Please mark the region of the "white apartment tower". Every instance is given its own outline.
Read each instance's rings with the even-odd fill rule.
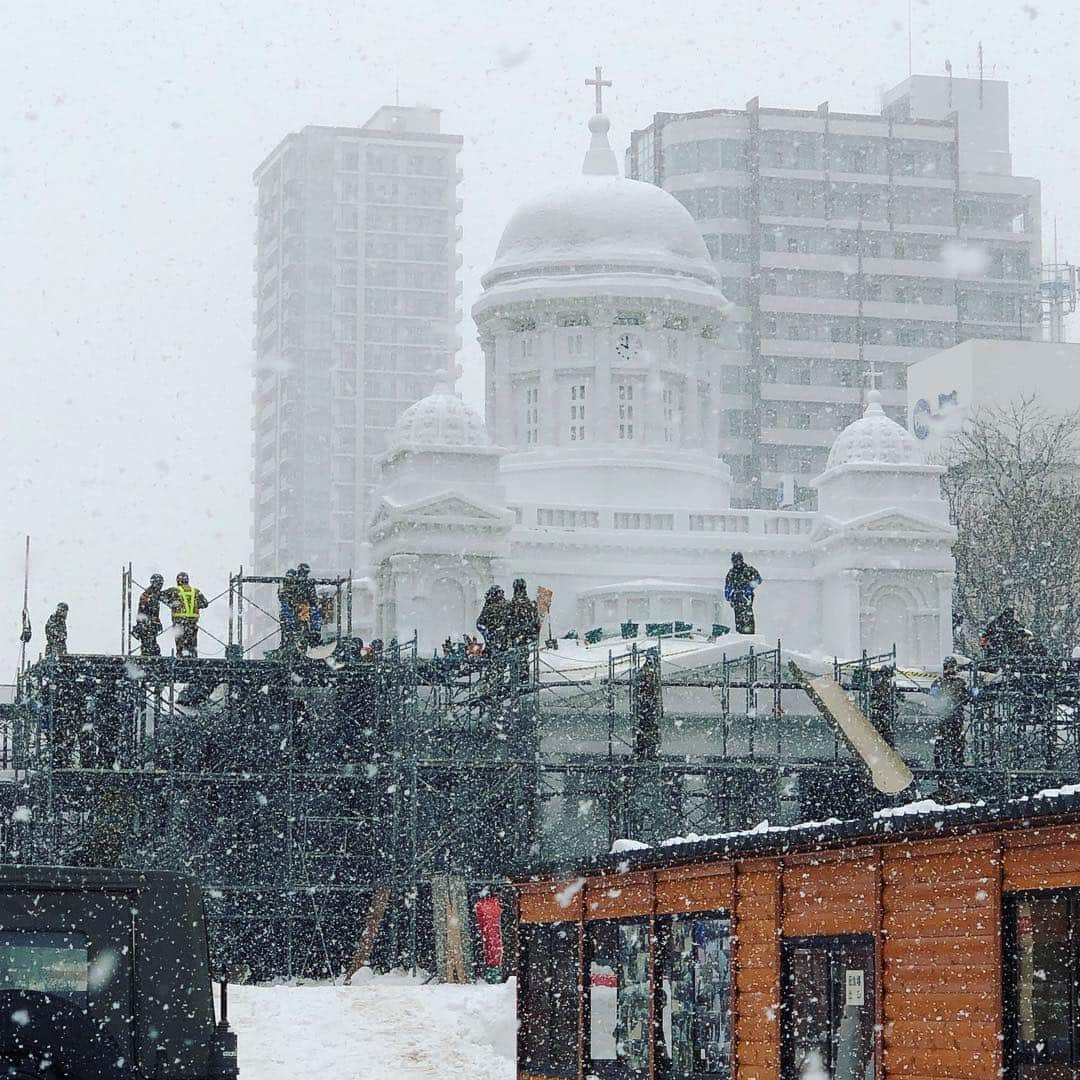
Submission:
[[[814,499],[808,481],[823,470],[835,435],[860,415],[868,383],[878,381],[887,415],[905,422],[907,365],[968,338],[1039,338],[1040,188],[1037,180],[1012,176],[1009,148],[1008,85],[992,80],[913,76],[886,94],[881,115],[835,114],[826,103],[811,111],[760,107],[755,98],[745,108],[656,115],[649,127],[632,133],[626,175],[659,185],[679,199],[696,219],[733,308],[736,344],[722,365],[721,453],[731,466],[739,505],[805,505]]]
[[[304,560],[318,573],[350,570],[365,574],[374,459],[387,449],[390,435],[403,409],[432,392],[436,372],[445,371],[459,346],[458,227],[461,136],[441,134],[439,109],[386,106],[359,128],[310,126],[286,137],[255,170],[258,227],[256,232],[253,550],[255,573],[277,573]]]

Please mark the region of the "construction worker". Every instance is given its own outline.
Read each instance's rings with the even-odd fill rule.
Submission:
[[[177,575],[175,587],[167,589],[161,594],[161,598],[170,607],[176,643],[176,656],[196,658],[198,654],[198,628],[199,612],[208,606],[208,601],[200,590],[190,585],[189,576],[186,572],[181,572]]]
[[[934,742],[934,765],[937,770],[962,768],[964,761],[964,709],[969,697],[967,681],[959,674],[957,659],[951,656],[944,659],[942,676],[935,680],[931,688],[931,694],[938,717],[938,732]]]
[[[296,608],[299,627],[299,643],[302,648],[319,644],[321,640],[321,615],[316,586],[310,577],[310,566],[306,563],[300,563],[296,570]]]
[[[726,576],[724,592],[726,600],[732,605],[737,634],[755,634],[755,619],[753,609],[755,587],[762,583],[762,578],[756,568],[746,563],[741,552],[734,552],[731,556],[732,565]]]
[[[46,656],[60,658],[67,655],[67,625],[66,621],[69,608],[66,603],[61,602],[57,606],[56,610],[48,619],[45,626],[46,646]]]
[[[140,642],[140,655],[145,656],[161,656],[161,651],[157,636],[162,633],[163,628],[160,616],[160,605],[162,601],[162,591],[164,580],[162,574],[152,574],[149,586],[141,593],[138,603],[136,623],[130,633]]]
[[[284,576],[284,580],[280,586],[278,592],[281,639],[281,647],[283,651],[290,651],[295,647],[298,630],[296,577],[298,572],[294,569],[288,569]]]
[[[503,653],[510,644],[510,629],[509,625],[511,612],[510,605],[505,598],[504,590],[495,584],[487,590],[483,607],[476,623],[477,627],[484,639],[486,653],[490,655]]]
[[[660,722],[663,710],[659,655],[656,651],[650,651],[637,675],[637,724],[633,756],[635,760],[655,760],[661,745]]]
[[[513,594],[509,604],[508,626],[510,645],[515,651],[522,681],[527,681],[529,677],[529,656],[533,645],[539,638],[541,623],[537,604],[528,596],[526,581],[522,578],[517,578],[513,583]]]

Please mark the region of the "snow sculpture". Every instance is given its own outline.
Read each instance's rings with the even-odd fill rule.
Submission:
[[[621,178],[608,140],[609,120],[598,112],[589,120],[591,142],[580,177],[522,205],[510,218],[474,309],[486,366],[486,426],[445,384],[403,414],[382,465],[382,485],[372,529],[382,636],[409,637],[415,626],[425,647],[471,632],[486,586],[519,577],[554,590],[549,628],[554,635],[598,629],[618,635],[625,624],[685,622],[707,633],[717,624],[734,625],[722,590],[732,551],[740,551],[765,577],[755,606],[761,646],[781,638],[790,649],[850,658],[898,646],[901,663],[933,667],[951,650],[952,533],[938,489],[938,471],[924,464],[915,438],[884,414],[878,392],[870,392],[865,415],[838,436],[818,485],[820,512],[732,509],[721,414],[737,405],[723,389],[726,369],[746,359],[728,333],[727,303],[697,226],[682,204],[659,187]]]
[[[864,416],[840,432],[829,454],[826,471],[813,481],[820,500],[813,538],[822,590],[823,610],[836,614],[823,627],[823,646],[838,655],[857,656],[863,648],[872,654],[890,650],[894,644],[903,663],[934,669],[952,649],[951,600],[955,566],[950,551],[956,536],[939,489],[940,468],[928,465],[915,437],[883,412],[880,392],[871,390]]]
[[[485,589],[502,572],[513,515],[505,506],[505,494],[497,472],[502,449],[492,446],[480,417],[453,392],[450,373],[438,382],[433,393],[404,411],[396,426],[390,450],[380,459],[381,483],[370,532],[377,580],[377,626],[384,639],[408,640],[416,630],[420,647],[429,653],[449,635],[455,637],[472,628]]]

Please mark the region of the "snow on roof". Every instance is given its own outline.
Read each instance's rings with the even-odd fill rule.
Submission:
[[[1056,788],[1044,789],[1030,796],[1022,796],[991,805],[983,800],[945,804],[926,798],[876,811],[868,818],[843,820],[835,817],[819,821],[809,821],[788,825],[771,825],[766,819],[750,829],[704,835],[692,833],[665,839],[654,846],[627,839],[615,840],[610,853],[650,853],[654,856],[684,845],[714,845],[719,847],[738,846],[742,842],[755,838],[791,836],[795,834],[811,834],[810,839],[826,839],[893,831],[893,820],[909,818],[912,828],[935,816],[951,818],[952,822],[941,820],[934,824],[940,827],[969,818],[975,821],[1014,817],[1023,805],[1034,803],[1048,804],[1038,808],[1040,813],[1050,813],[1060,808],[1047,805],[1055,800],[1072,799],[1080,795],[1080,783]]]

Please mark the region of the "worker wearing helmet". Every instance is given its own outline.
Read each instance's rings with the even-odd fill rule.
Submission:
[[[169,606],[172,616],[172,622],[176,643],[176,656],[181,657],[189,657],[194,658],[198,656],[198,623],[200,611],[208,606],[208,601],[200,590],[190,584],[189,575],[185,572],[180,572],[176,579],[176,586],[163,591],[160,598]]]
[[[161,651],[158,638],[163,629],[160,614],[160,607],[164,580],[162,575],[155,573],[151,577],[149,586],[141,593],[138,603],[136,622],[130,633],[140,642],[140,654],[144,656],[161,656]]]

